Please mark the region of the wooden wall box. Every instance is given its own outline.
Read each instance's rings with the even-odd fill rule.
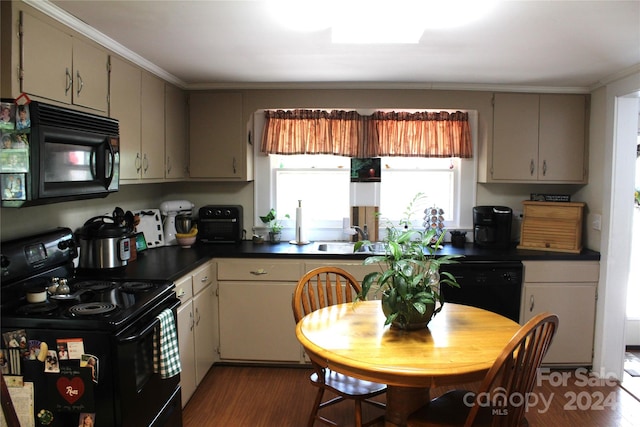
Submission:
[[[523,217],[519,249],[527,249],[574,253],[580,253],[582,249],[582,229],[584,208],[585,204],[580,202],[546,202],[524,201]]]

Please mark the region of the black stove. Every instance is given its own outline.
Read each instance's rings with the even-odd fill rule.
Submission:
[[[174,371],[171,376],[163,376],[154,360],[162,338],[173,335],[173,345],[177,346],[177,337],[169,331],[163,332],[163,324],[175,322],[180,301],[175,295],[173,282],[163,280],[132,280],[124,277],[124,271],[74,269],[73,259],[77,257],[77,246],[72,231],[67,228],[58,228],[38,235],[2,243],[0,261],[1,270],[0,295],[1,333],[0,350],[10,362],[2,374],[23,376],[24,382],[33,384],[34,398],[33,410],[36,423],[41,414],[46,414],[50,427],[65,427],[81,424],[80,419],[89,413],[97,427],[178,427],[182,426],[180,375]],[[39,302],[46,291],[44,302],[29,303],[26,292],[32,290],[30,300]]]
[[[46,327],[56,329],[92,330],[96,329],[117,330],[134,321],[160,302],[173,297],[173,283],[165,281],[140,281],[68,278],[69,292],[62,294],[47,292],[47,301],[39,303],[30,303],[25,299],[26,291],[35,284],[33,279],[10,286],[3,286],[1,312],[4,327],[9,326],[17,328],[34,327]],[[43,278],[39,280],[43,287],[50,287],[54,278]]]
[[[3,327],[11,326],[16,328],[39,327],[87,330],[118,330],[137,319],[159,303],[173,297],[173,282],[156,280],[133,281],[122,278],[111,278],[108,271],[73,270],[73,259],[77,256],[71,229],[62,228],[24,240],[2,243],[2,267],[1,310]],[[34,288],[48,289],[46,302],[29,303],[26,298],[27,291]],[[63,282],[69,286],[68,292],[57,293],[53,285]]]

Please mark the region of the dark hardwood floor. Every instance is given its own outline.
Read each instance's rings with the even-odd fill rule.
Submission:
[[[302,368],[228,366],[214,365],[184,410],[183,418],[185,427],[304,427],[316,390],[308,381],[309,369]],[[622,427],[640,426],[640,401],[617,384],[607,384],[595,379],[590,379],[581,371],[550,371],[532,391],[539,401],[528,409],[527,417],[530,426],[559,427],[573,426]],[[351,402],[344,402],[324,410],[326,416],[338,422],[340,426],[353,426]],[[363,408],[365,419],[379,414],[379,410],[367,406]],[[431,390],[432,397],[446,391],[445,387]],[[476,384],[458,386],[474,390]]]

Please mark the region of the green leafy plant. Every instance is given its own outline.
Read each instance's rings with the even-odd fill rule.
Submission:
[[[437,249],[441,246],[445,232],[436,238],[437,232],[433,229],[425,230],[412,228],[411,219],[417,203],[426,196],[419,192],[409,204],[398,227],[390,223],[386,229],[387,237],[383,240],[384,254],[371,256],[365,259],[364,265],[379,264],[381,270],[367,274],[363,279],[361,291],[357,299],[363,301],[372,289],[375,294],[382,293],[383,304],[387,303],[386,325],[395,323],[404,328],[410,323],[413,311],[423,315],[430,309],[434,309],[433,316],[443,308],[444,300],[439,291],[439,285],[459,286],[455,278],[450,272],[440,271],[440,265],[455,263],[458,255],[436,256]],[[372,245],[368,240],[355,243],[354,251],[359,251],[362,247]],[[441,304],[435,309],[436,302]]]
[[[271,232],[275,234],[281,232],[284,226],[282,225],[281,221],[277,219],[277,214],[275,209],[271,208],[269,212],[264,216],[260,216],[261,221],[266,224],[267,224]],[[285,214],[285,218],[289,219],[291,215]]]

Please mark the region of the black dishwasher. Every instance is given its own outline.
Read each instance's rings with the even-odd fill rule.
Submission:
[[[519,261],[463,261],[459,263],[441,266],[441,271],[447,271],[453,274],[460,285],[460,289],[446,285],[442,286],[441,291],[446,302],[468,305],[488,310],[497,313],[513,320],[519,323],[522,286],[523,264]]]

